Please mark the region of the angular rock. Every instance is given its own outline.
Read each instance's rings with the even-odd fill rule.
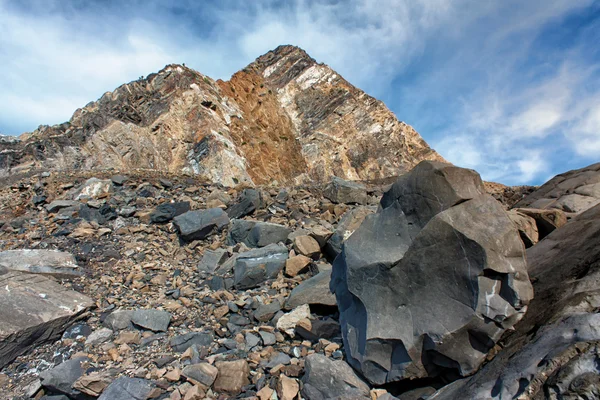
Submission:
[[[185,241],[201,240],[207,237],[215,231],[219,231],[229,224],[229,219],[223,210],[219,208],[211,208],[213,209],[203,210],[189,211],[174,218],[173,221],[178,230],[180,238]]]
[[[527,215],[516,210],[509,210],[508,214],[510,218],[517,228],[520,236],[526,248],[528,248],[536,244],[539,240],[538,226],[535,219]]]
[[[74,383],[72,387],[77,390],[83,393],[91,396],[98,397],[110,384],[112,380],[111,374],[103,370],[102,372],[94,371],[87,375],[82,376]]]
[[[556,209],[550,209],[544,210],[525,208],[518,208],[513,210],[515,211],[528,216],[534,219],[539,233],[539,240],[543,239],[556,229],[561,227],[567,223],[567,219],[566,215],[563,211]]]
[[[177,352],[183,352],[193,345],[207,347],[211,345],[214,339],[212,335],[208,333],[198,332],[191,332],[189,333],[173,337],[170,342],[170,346]]]
[[[150,381],[144,379],[124,377],[119,377],[110,384],[104,391],[98,400],[147,400],[156,386]]]
[[[523,244],[515,227],[500,204],[485,192],[480,177],[476,172],[437,162],[422,162],[409,173],[402,176],[382,198],[380,211],[366,218],[362,225],[345,243],[343,251],[334,262],[330,289],[336,293],[347,361],[375,385],[401,380],[435,376],[447,370],[466,376],[476,371],[501,335],[523,317],[533,293],[528,277]]]
[[[68,200],[56,200],[46,205],[45,208],[49,213],[55,213],[62,209],[66,208],[79,206],[80,203],[76,201]]]
[[[321,251],[319,243],[312,237],[307,235],[295,237],[293,243],[294,243],[293,247],[297,254],[300,254],[313,259],[318,260]]]
[[[306,357],[305,370],[305,374],[302,379],[303,384],[302,395],[308,399],[325,399],[334,398],[357,399],[370,399],[370,390],[368,385],[358,377],[349,365],[343,361],[335,361],[328,358],[321,354],[314,353]]]
[[[111,180],[114,185],[121,186],[128,181],[128,177],[121,175],[115,175],[111,177]]]
[[[277,312],[281,310],[281,304],[276,300],[270,302],[272,303],[260,305],[253,314],[255,319],[261,322],[267,322],[271,320]]]
[[[112,337],[113,333],[112,329],[106,328],[101,328],[91,333],[87,338],[85,342],[86,345],[97,345],[103,343],[107,341]]]
[[[205,249],[202,259],[198,265],[198,271],[209,273],[214,273],[217,268],[224,262],[227,260],[228,254],[226,250],[220,249],[215,250]]]
[[[180,215],[186,212],[190,211],[190,202],[175,202],[173,203],[164,203],[156,207],[156,209],[150,214],[150,218],[151,222],[156,223],[165,223],[171,221],[175,217]]]
[[[318,319],[319,320],[311,320],[311,324],[310,331],[300,325],[296,326],[296,333],[301,337],[308,340],[315,342],[319,341],[319,339],[330,339],[342,336],[341,335],[340,326],[338,322],[332,319],[326,319],[322,320]]]
[[[298,275],[298,274],[306,272],[313,261],[310,258],[303,255],[297,255],[299,256],[294,256],[286,260],[285,268],[285,272],[287,276],[294,277]]]
[[[325,247],[325,252],[329,260],[334,260],[341,251],[343,242],[349,238],[353,234],[355,230],[359,228],[366,216],[375,213],[374,207],[360,206],[347,211],[341,218],[334,232],[329,239]]]
[[[215,365],[218,370],[218,375],[214,383],[213,389],[218,392],[225,392],[232,395],[240,393],[243,387],[249,384],[250,382],[248,377],[250,373],[250,369],[246,360],[238,360],[236,361],[226,361],[216,362]]]
[[[234,286],[238,289],[247,289],[259,286],[263,282],[267,279],[275,278],[283,268],[288,257],[288,253],[287,246],[272,244],[265,247],[249,251],[241,254],[237,257],[234,269]]]
[[[195,383],[199,383],[208,387],[212,385],[216,378],[218,374],[219,370],[215,367],[207,363],[199,363],[186,366],[182,371],[182,375]]]
[[[68,277],[81,276],[83,273],[78,266],[74,256],[70,253],[53,250],[27,249],[21,250],[11,250],[0,252],[0,269],[53,276],[58,277]]]
[[[515,208],[554,209],[558,209],[573,215],[579,214],[591,208],[600,203],[600,163],[596,163],[580,169],[566,172],[556,176],[520,201],[515,206]]]
[[[228,245],[234,245],[238,243],[243,243],[250,247],[263,247],[268,245],[286,241],[291,229],[286,226],[278,224],[263,222],[234,219],[232,223],[231,229],[228,236]]]
[[[0,363],[1,369],[17,357],[37,345],[58,339],[75,318],[94,305],[93,300],[86,296],[71,290],[43,276],[13,272],[0,273],[0,305]]]
[[[304,304],[289,312],[281,316],[277,321],[277,329],[286,333],[293,338],[295,335],[294,331],[299,321],[306,318],[310,318],[310,309],[308,305]]]
[[[156,332],[166,332],[170,323],[172,316],[169,312],[159,310],[145,309],[138,309],[133,312],[131,320],[134,324],[143,328],[149,330]]]
[[[115,331],[127,329],[133,327],[132,321],[134,310],[116,310],[109,314],[104,320],[103,324],[112,330]]]
[[[109,193],[112,193],[114,189],[112,181],[108,179],[107,180],[103,180],[96,178],[90,178],[76,190],[73,196],[74,200],[78,200],[82,198],[89,198],[96,199],[101,197]]]
[[[277,386],[277,392],[279,399],[284,400],[294,400],[299,392],[299,385],[297,381],[282,374],[279,379]]]
[[[86,357],[80,357],[75,359],[69,360],[62,363],[51,369],[41,372],[39,376],[41,381],[42,386],[51,392],[59,394],[64,394],[70,397],[74,397],[78,395],[79,391],[72,388],[73,384],[83,375],[84,371],[82,364],[88,360]]]
[[[263,208],[264,203],[260,192],[254,189],[244,189],[237,199],[235,204],[228,208],[227,213],[230,219],[234,219],[241,218],[252,213],[257,209]]]
[[[347,181],[337,177],[333,177],[330,183],[325,188],[322,195],[334,203],[353,204],[366,204],[368,200],[366,188],[364,185],[357,182]]]
[[[285,304],[285,309],[293,309],[304,304],[313,305],[337,306],[335,295],[330,290],[331,270],[327,271],[324,271],[304,281],[293,289]]]

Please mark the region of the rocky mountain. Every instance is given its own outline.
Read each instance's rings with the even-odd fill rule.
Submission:
[[[75,112],[69,121],[56,126],[41,126],[34,132],[22,135],[20,142],[0,140],[0,170],[5,174],[38,169],[63,170],[95,170],[112,167],[122,171],[146,169],[177,173],[198,174],[213,182],[233,186],[238,183],[260,184],[277,182],[283,184],[306,182],[327,182],[332,175],[351,180],[374,180],[399,175],[423,160],[443,160],[412,127],[402,122],[383,104],[350,84],[328,66],[318,63],[302,50],[292,46],[281,46],[259,58],[225,82],[214,80],[183,65],[169,65],[159,72],[121,86]]]

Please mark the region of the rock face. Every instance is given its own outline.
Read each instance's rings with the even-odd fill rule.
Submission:
[[[13,272],[0,273],[0,284],[3,289],[0,293],[0,348],[0,368],[6,365],[19,355],[38,344],[58,339],[71,321],[94,304],[92,300],[86,296],[65,288],[59,284],[43,276]]]
[[[465,376],[474,373],[501,335],[523,317],[533,293],[527,274],[524,248],[516,229],[500,204],[485,192],[479,175],[473,171],[438,162],[422,162],[409,173],[402,176],[382,198],[380,211],[368,217],[347,241],[333,265],[330,289],[336,294],[348,362],[374,384],[434,376],[450,371]]]
[[[538,209],[555,209],[562,210],[570,216],[576,215],[600,203],[600,163],[597,163],[578,170],[573,170],[556,176],[536,190],[517,203],[515,207],[524,207]]]
[[[530,275],[533,279],[536,296],[529,305],[529,310],[522,321],[516,326],[517,332],[507,339],[502,351],[489,363],[473,376],[453,383],[443,388],[430,398],[435,400],[465,398],[480,400],[513,398],[536,399],[582,399],[598,397],[599,355],[598,342],[600,338],[600,316],[597,312],[600,301],[598,289],[598,275],[600,271],[600,204],[583,213],[527,251]]]
[[[82,274],[74,256],[65,252],[49,250],[29,249],[22,250],[12,250],[0,252],[0,269],[48,275],[59,277],[70,277],[83,275]]]
[[[310,399],[347,398],[358,399],[369,399],[369,388],[367,384],[359,378],[349,366],[342,361],[333,361],[322,355],[318,354],[314,354],[307,357],[305,367],[306,373],[303,379],[303,384],[302,394],[305,398]]]
[[[231,77],[229,82],[215,81],[200,73],[181,65],[169,65],[159,72],[121,86],[75,112],[69,121],[55,126],[43,126],[19,139],[0,140],[0,174],[40,168],[59,170],[116,168],[125,171],[137,168],[198,174],[229,186],[245,182],[254,184],[310,180],[326,182],[331,176],[354,180],[374,179],[400,174],[425,159],[440,160],[440,156],[428,146],[414,129],[399,120],[380,102],[351,85],[328,66],[319,64],[302,50],[292,46],[279,46]]]

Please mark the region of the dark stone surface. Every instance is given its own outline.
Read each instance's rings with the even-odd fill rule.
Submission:
[[[175,217],[180,215],[186,212],[190,211],[190,202],[185,202],[165,203],[158,206],[156,208],[150,215],[151,222],[156,223],[165,223],[171,221]]]
[[[479,175],[472,171],[437,162],[422,162],[409,173],[402,176],[382,198],[380,211],[366,218],[358,230],[346,241],[342,252],[334,262],[330,289],[336,293],[347,361],[375,385],[410,378],[432,377],[446,372],[467,375],[476,371],[484,360],[487,353],[504,332],[522,318],[533,295],[526,268],[523,244],[515,227],[499,203],[485,192]]]
[[[98,399],[99,400],[147,400],[149,395],[155,386],[152,382],[144,379],[124,377],[119,377],[109,385]]]
[[[253,189],[244,189],[237,199],[236,204],[228,208],[227,213],[230,219],[240,218],[244,216],[248,215],[252,213],[257,209],[263,208],[264,204],[261,194],[257,190]]]
[[[233,219],[230,231],[228,235],[228,245],[234,245],[238,243],[243,243],[250,247],[263,247],[272,244],[281,242],[285,243],[291,231],[289,227],[278,224],[263,222]]]
[[[236,261],[234,269],[234,285],[238,290],[252,288],[258,286],[267,279],[278,277],[276,276],[283,268],[288,257],[287,246],[272,244],[265,247],[253,250],[240,254]]]
[[[215,231],[220,230],[227,226],[229,223],[229,219],[224,211],[219,208],[211,208],[213,209],[189,211],[178,216],[173,219],[174,223],[178,230],[180,238],[185,241],[201,240],[207,237]]]
[[[327,185],[323,191],[323,196],[335,203],[354,204],[367,204],[368,198],[366,187],[361,183],[349,181],[337,177],[333,177],[331,182]]]
[[[134,324],[143,328],[149,330],[156,332],[166,332],[170,323],[172,316],[169,312],[159,310],[147,309],[138,309],[133,312],[131,320]]]
[[[306,357],[305,370],[305,374],[302,379],[303,385],[301,393],[305,398],[313,400],[334,398],[355,399],[370,399],[370,389],[368,385],[358,377],[349,365],[343,361],[335,361],[328,358],[321,354],[312,354]]]
[[[170,342],[170,346],[177,352],[183,352],[193,345],[209,347],[213,341],[213,337],[211,333],[195,332],[191,332],[189,333],[173,337]]]
[[[82,363],[88,360],[86,357],[80,357],[75,359],[69,360],[62,363],[51,369],[41,372],[39,376],[43,387],[53,393],[60,394],[64,394],[73,397],[77,396],[80,392],[72,388],[73,383],[83,375],[84,371]]]

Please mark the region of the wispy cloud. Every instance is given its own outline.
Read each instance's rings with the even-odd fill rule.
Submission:
[[[168,63],[184,63],[212,77],[225,79],[260,55],[280,44],[296,44],[318,60],[329,64],[351,82],[385,101],[399,118],[413,125],[441,154],[454,163],[479,170],[485,179],[514,183],[538,182],[552,173],[593,162],[600,149],[600,92],[598,43],[600,39],[600,6],[598,0],[545,0],[492,2],[471,0],[369,0],[223,1],[214,3],[185,0],[174,2],[151,0],[77,2],[62,0],[0,1],[0,131],[11,134],[34,129],[37,125],[58,123],[68,119],[74,110],[120,84],[158,70]]]

